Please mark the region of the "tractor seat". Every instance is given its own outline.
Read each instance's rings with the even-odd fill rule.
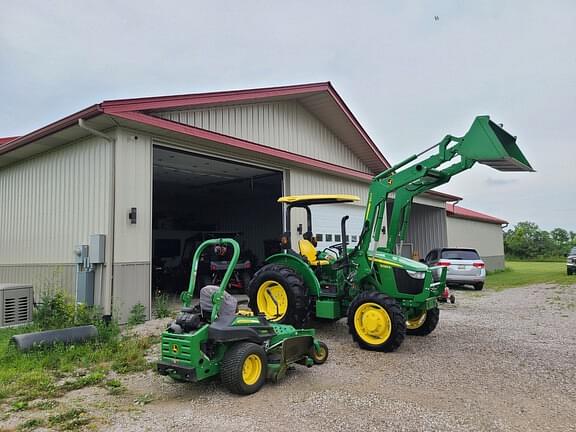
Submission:
[[[308,240],[304,239],[300,239],[298,243],[300,252],[301,255],[307,258],[311,266],[321,266],[330,264],[328,260],[317,260],[317,253],[316,249],[312,243]]]

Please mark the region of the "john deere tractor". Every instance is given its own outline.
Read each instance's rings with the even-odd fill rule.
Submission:
[[[214,239],[203,242],[197,249],[193,258],[189,289],[181,294],[184,306],[175,320],[162,335],[161,346],[161,358],[157,365],[158,373],[171,376],[174,380],[195,382],[218,376],[231,392],[241,394],[250,394],[259,390],[267,380],[275,382],[284,376],[289,367],[297,363],[308,367],[324,363],[329,355],[327,346],[316,339],[314,329],[296,329],[292,326],[269,322],[263,315],[254,316],[250,310],[238,312],[236,299],[225,291],[238,260],[240,248],[234,239]],[[233,248],[233,254],[220,285],[207,285],[200,290],[200,303],[195,307],[191,307],[200,257],[205,248],[225,245]]]
[[[252,278],[249,288],[250,306],[255,313],[263,312],[273,322],[304,326],[311,317],[334,320],[347,316],[349,330],[354,340],[365,350],[392,351],[401,346],[406,334],[427,335],[435,329],[439,320],[438,298],[445,289],[446,268],[429,267],[422,263],[400,256],[397,250],[406,237],[412,202],[414,197],[447,182],[455,175],[469,169],[478,162],[502,171],[534,171],[516,144],[516,138],[485,116],[478,116],[464,137],[448,135],[437,144],[418,154],[412,156],[375,176],[370,186],[363,226],[356,247],[349,247],[346,229],[347,215],[341,219],[341,242],[318,252],[312,229],[312,206],[358,201],[359,197],[348,195],[313,195],[281,197],[278,201],[287,205],[285,226],[289,231],[292,208],[303,208],[307,214],[307,229],[298,243],[298,248],[293,250],[290,231],[282,234],[281,241],[281,252],[267,258],[266,263]],[[388,200],[394,198],[385,244],[379,245]],[[433,150],[433,154],[422,160],[422,155]]]

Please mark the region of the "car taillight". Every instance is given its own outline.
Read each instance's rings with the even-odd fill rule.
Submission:
[[[485,263],[481,262],[477,262],[473,263],[473,265],[476,269],[477,268],[481,269],[485,267]]]
[[[443,266],[447,267],[451,265],[451,263],[447,261],[440,261],[436,264],[439,266]]]

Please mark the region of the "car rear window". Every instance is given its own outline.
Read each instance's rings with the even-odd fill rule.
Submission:
[[[575,247],[571,249],[570,254],[571,255],[576,255],[576,247]]]
[[[460,260],[479,260],[480,258],[478,254],[475,250],[463,249],[443,249],[441,254],[441,258],[447,259]]]

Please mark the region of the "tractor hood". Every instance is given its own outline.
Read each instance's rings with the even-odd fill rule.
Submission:
[[[375,255],[368,253],[368,259],[384,266],[388,266],[393,267],[400,268],[411,271],[419,272],[423,272],[428,270],[428,266],[424,264],[414,260],[400,256],[388,253],[378,249]]]

